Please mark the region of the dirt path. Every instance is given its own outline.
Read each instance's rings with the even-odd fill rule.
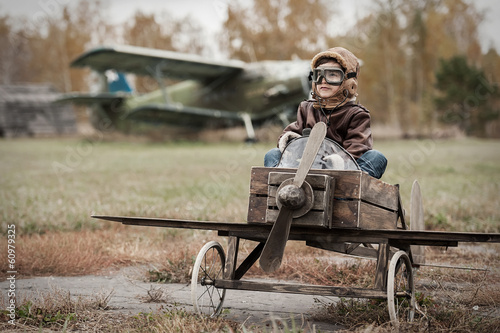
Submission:
[[[48,292],[56,290],[69,291],[72,296],[93,297],[97,295],[112,295],[109,302],[110,310],[128,314],[146,313],[160,311],[162,306],[173,305],[178,308],[183,308],[190,312],[193,312],[190,285],[184,284],[167,284],[142,282],[141,274],[143,278],[144,268],[127,268],[119,271],[104,275],[93,275],[73,277],[41,277],[26,279],[20,279],[16,281],[16,293],[21,297],[33,297],[39,292]],[[249,291],[228,290],[224,303],[224,317],[244,324],[247,328],[253,325],[260,327],[271,327],[272,321],[284,323],[290,328],[293,320],[296,327],[300,327],[323,332],[332,332],[341,328],[341,327],[322,322],[313,321],[310,315],[319,310],[320,306],[317,301],[326,302],[333,302],[335,298],[328,297],[257,292]],[[164,302],[152,302],[147,291],[154,291],[162,293]],[[2,292],[8,289],[8,280],[0,283]]]

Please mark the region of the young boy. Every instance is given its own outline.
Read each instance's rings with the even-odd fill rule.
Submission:
[[[370,115],[368,110],[361,105],[355,103],[357,92],[357,82],[359,74],[359,62],[355,55],[343,47],[335,47],[319,53],[312,60],[311,65],[312,71],[310,75],[312,82],[312,99],[300,103],[297,113],[297,121],[287,126],[278,140],[278,147],[269,151],[264,158],[264,166],[269,167],[274,167],[278,165],[282,152],[289,141],[302,135],[303,129],[313,127],[316,123],[321,121],[327,124],[327,137],[335,141],[345,148],[357,161],[360,168],[376,178],[381,178],[386,169],[387,161],[383,154],[373,149],[373,143],[370,125]]]

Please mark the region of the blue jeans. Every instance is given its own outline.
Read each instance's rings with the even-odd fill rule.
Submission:
[[[380,152],[376,150],[369,150],[362,155],[357,161],[358,164],[361,169],[366,172],[371,176],[375,178],[380,179],[384,173],[386,169],[387,164],[387,160],[385,156]]]
[[[362,155],[357,161],[358,164],[361,170],[367,172],[371,176],[375,178],[380,179],[384,173],[387,165],[387,160],[384,155],[380,152],[376,150],[369,150]],[[279,162],[281,157],[281,153],[278,148],[274,148],[268,151],[264,157],[264,167],[276,167]]]

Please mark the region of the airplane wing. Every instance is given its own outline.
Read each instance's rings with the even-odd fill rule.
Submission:
[[[74,60],[71,65],[73,67],[89,67],[95,71],[102,72],[112,69],[122,72],[126,72],[139,75],[156,76],[160,75],[175,79],[189,79],[210,80],[218,78],[222,76],[230,76],[243,70],[244,62],[236,60],[214,61],[207,61],[204,57],[191,54],[186,54],[170,51],[133,46],[122,45],[120,46],[103,46],[87,51]]]
[[[103,104],[123,102],[130,94],[117,92],[115,93],[88,93],[90,94],[75,93],[63,94],[62,96],[55,100],[55,103],[63,103],[70,102],[75,104],[84,105]]]
[[[264,119],[268,117],[279,113],[281,109],[275,108],[271,109],[264,115],[256,115],[245,112],[235,112],[206,108],[202,108],[189,106],[185,106],[179,103],[175,104],[162,104],[157,103],[140,106],[127,113],[125,117],[132,120],[157,123],[160,121],[171,123],[180,123],[191,126],[199,126],[203,125],[207,118],[215,118],[241,121],[245,126],[249,140],[255,140],[255,134],[252,123],[252,120]]]
[[[149,118],[151,115],[158,116],[164,115],[166,117],[175,114],[189,115],[198,117],[227,119],[232,120],[240,120],[244,122],[248,120],[258,120],[265,119],[278,114],[282,111],[281,108],[272,108],[267,112],[259,114],[250,114],[246,112],[234,112],[215,109],[186,106],[179,103],[164,104],[156,103],[143,105],[133,109],[126,114],[126,118],[137,120]]]
[[[157,120],[162,117],[166,118],[172,115],[177,114],[185,116],[186,115],[194,116],[198,118],[222,118],[236,120],[243,120],[242,113],[233,112],[214,109],[193,107],[191,106],[185,106],[181,104],[164,104],[157,103],[151,104],[143,105],[132,110],[126,114],[126,118],[133,120],[146,120],[150,119]]]

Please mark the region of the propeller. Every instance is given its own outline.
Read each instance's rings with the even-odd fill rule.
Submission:
[[[282,187],[277,194],[277,199],[281,204],[280,210],[262,252],[259,263],[264,272],[272,273],[280,267],[286,243],[288,239],[292,220],[293,211],[302,207],[306,200],[304,191],[302,188],[306,177],[313,163],[321,145],[326,135],[327,127],[325,123],[321,122],[314,125],[305,147],[299,166],[291,184]]]

